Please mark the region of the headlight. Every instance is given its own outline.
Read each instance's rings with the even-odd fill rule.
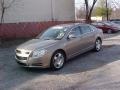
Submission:
[[[33,51],[32,57],[35,58],[41,57],[45,55],[46,51],[45,49],[40,49]]]

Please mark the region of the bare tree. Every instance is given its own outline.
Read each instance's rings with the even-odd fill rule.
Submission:
[[[85,10],[81,7],[80,9],[76,8],[76,19],[85,19],[85,11],[84,13]]]
[[[93,9],[97,1],[98,0],[93,0],[91,7],[89,5],[89,0],[85,0],[86,13],[86,22],[89,23],[91,22],[91,17]]]
[[[9,9],[11,7],[15,0],[0,0],[0,10],[1,14],[0,17],[1,15],[0,19],[0,23],[1,25],[4,21],[4,15],[7,9]]]

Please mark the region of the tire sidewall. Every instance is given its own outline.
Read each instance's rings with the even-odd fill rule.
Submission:
[[[64,67],[66,58],[65,57],[64,53],[61,51],[55,51],[57,52],[53,53],[51,60],[50,67],[53,71],[56,71],[62,69]],[[54,66],[54,58],[53,60],[54,56],[58,53],[61,53],[64,57],[64,62],[62,66],[63,67],[57,68]]]
[[[94,50],[98,52],[101,50],[102,46],[102,41],[99,39],[96,39],[95,44]],[[98,50],[96,46],[97,46],[96,42],[99,40],[100,42],[100,49]]]

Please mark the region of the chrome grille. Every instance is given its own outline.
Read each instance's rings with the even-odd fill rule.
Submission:
[[[27,57],[23,57],[15,55],[17,56],[15,57],[19,60],[27,60]]]

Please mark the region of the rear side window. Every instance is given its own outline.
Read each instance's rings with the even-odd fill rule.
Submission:
[[[91,33],[89,32],[94,31],[88,26],[80,26],[80,27],[82,34]]]
[[[75,35],[76,36],[80,36],[81,35],[80,28],[81,27],[77,27],[73,29],[72,30],[70,33]]]

